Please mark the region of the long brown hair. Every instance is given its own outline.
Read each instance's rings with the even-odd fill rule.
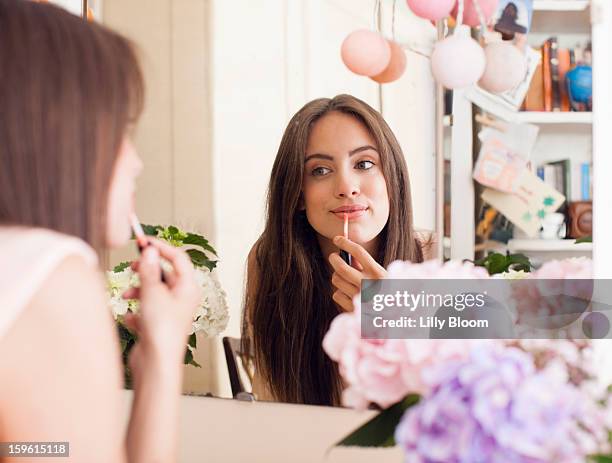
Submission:
[[[144,83],[132,45],[121,36],[100,25],[87,22],[53,5],[20,0],[0,0],[0,225],[21,225],[47,228],[82,238],[99,251],[104,247],[106,238],[106,217],[108,194],[115,161],[128,126],[138,117],[143,103]]]
[[[256,368],[276,399],[287,402],[324,405],[339,405],[342,386],[337,367],[324,353],[321,344],[332,320],[340,311],[332,299],[331,273],[318,243],[317,235],[300,206],[305,154],[308,138],[314,123],[327,113],[337,111],[353,116],[367,128],[376,142],[389,195],[390,206],[388,222],[379,236],[380,247],[375,259],[384,266],[397,259],[419,262],[423,260],[422,250],[413,232],[411,197],[407,167],[398,141],[380,114],[364,102],[349,95],[339,95],[332,99],[324,98],[309,102],[292,118],[282,138],[270,178],[267,200],[267,218],[265,228],[255,246],[257,271],[255,276],[249,273],[247,287],[257,289],[246,293],[243,327],[244,349],[251,349],[254,354]]]

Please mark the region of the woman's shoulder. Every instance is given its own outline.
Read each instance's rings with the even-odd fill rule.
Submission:
[[[97,263],[97,257],[95,251],[81,239],[48,229],[17,226],[0,226],[0,253],[3,262],[9,261],[23,265],[31,264],[37,266],[52,257],[73,254],[79,255],[94,267]]]
[[[3,309],[0,313],[0,339],[20,314],[51,277],[58,274],[78,284],[87,274],[94,275],[97,271],[97,257],[92,248],[80,239],[49,230],[21,227],[0,227],[0,301]]]

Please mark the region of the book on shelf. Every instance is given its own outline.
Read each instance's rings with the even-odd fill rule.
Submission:
[[[547,184],[565,196],[568,202],[587,201],[592,199],[592,164],[588,162],[581,162],[570,159],[565,159],[544,164],[537,167],[536,172],[537,176]]]
[[[551,95],[552,111],[561,111],[561,86],[559,70],[559,51],[558,40],[556,37],[552,37],[548,40],[550,44],[550,67],[551,89],[552,97]]]
[[[523,105],[523,110],[528,111],[534,111],[539,112],[544,111],[544,90],[543,67],[542,61],[540,57],[535,70],[527,93]],[[540,49],[536,52],[541,56],[542,51]]]
[[[559,47],[558,37],[549,37],[536,52],[540,54],[540,61],[534,73],[521,108],[524,111],[565,112],[572,111],[568,82],[566,78],[568,72],[581,64],[591,65],[592,60],[589,45],[583,46],[578,44],[572,49]]]

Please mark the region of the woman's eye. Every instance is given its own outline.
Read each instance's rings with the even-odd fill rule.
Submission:
[[[360,161],[356,164],[356,168],[358,169],[367,170],[371,168],[375,165],[372,161],[366,160],[362,160],[364,161]]]
[[[325,167],[317,167],[313,169],[311,173],[314,176],[321,176],[325,175],[330,172],[330,169],[329,169]]]

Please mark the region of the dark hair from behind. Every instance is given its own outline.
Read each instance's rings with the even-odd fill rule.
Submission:
[[[0,225],[18,225],[47,228],[81,238],[100,251],[106,246],[106,222],[108,195],[116,158],[129,127],[141,113],[144,96],[143,77],[132,45],[124,38],[101,25],[87,22],[51,4],[20,0],[0,0]]]
[[[389,219],[379,236],[379,249],[375,259],[384,266],[397,259],[418,262],[423,260],[422,248],[413,231],[411,198],[407,167],[400,145],[390,128],[379,113],[364,102],[350,95],[338,95],[332,99],[322,98],[308,103],[293,116],[284,134],[273,166],[268,189],[266,226],[255,246],[257,274],[248,276],[243,323],[244,352],[254,352],[255,366],[276,399],[287,402],[326,405],[339,405],[341,401],[342,382],[337,367],[322,350],[322,340],[332,320],[340,312],[332,299],[331,273],[319,246],[316,232],[309,223],[304,212],[300,210],[305,153],[309,135],[314,124],[327,113],[336,111],[353,116],[365,126],[376,141],[389,196]]]

